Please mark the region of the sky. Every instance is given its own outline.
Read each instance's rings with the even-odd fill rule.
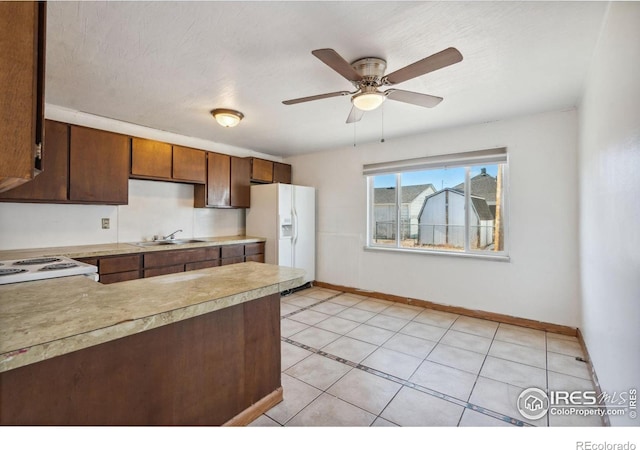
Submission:
[[[432,183],[438,191],[444,187],[452,187],[460,183],[464,182],[465,174],[465,167],[455,167],[455,168],[408,172],[402,173],[402,186],[407,186]],[[388,175],[379,175],[374,177],[374,187],[395,187],[395,173]],[[471,177],[479,174],[482,167],[486,168],[488,173],[495,177],[497,174],[497,165],[484,165],[482,166],[472,166],[471,171]]]

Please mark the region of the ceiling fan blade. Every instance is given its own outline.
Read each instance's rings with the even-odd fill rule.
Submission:
[[[346,123],[353,123],[361,120],[365,112],[359,109],[354,106],[352,106],[352,108],[348,117],[346,121]]]
[[[351,82],[356,82],[362,80],[362,76],[356,72],[350,64],[345,60],[333,49],[320,49],[312,51],[311,53],[335,71]]]
[[[392,100],[413,104],[419,106],[430,108],[437,106],[443,99],[443,98],[425,94],[402,90],[394,89],[389,89],[384,92],[387,97]]]
[[[317,95],[288,100],[281,102],[286,105],[290,105],[327,98],[348,95],[352,93],[348,91],[339,91],[335,92]]]
[[[463,57],[457,49],[451,47],[425,58],[398,70],[384,77],[385,83],[391,85],[403,82],[408,80],[462,61]]]

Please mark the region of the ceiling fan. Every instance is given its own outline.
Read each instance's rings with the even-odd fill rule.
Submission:
[[[351,95],[352,107],[346,123],[356,122],[362,119],[364,112],[373,110],[380,106],[386,98],[393,100],[429,108],[437,105],[444,99],[435,96],[397,89],[378,90],[384,86],[391,86],[459,62],[464,58],[457,49],[451,47],[413,63],[387,75],[383,75],[386,69],[386,61],[380,58],[370,57],[358,59],[350,64],[333,49],[320,49],[312,51],[312,54],[353,84],[357,89],[353,91],[341,91],[305,97],[283,101],[284,105],[290,105],[339,96]]]

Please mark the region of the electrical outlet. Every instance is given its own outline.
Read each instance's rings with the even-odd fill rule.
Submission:
[[[109,229],[110,227],[110,219],[108,218],[103,218],[101,219],[102,225],[102,229]]]

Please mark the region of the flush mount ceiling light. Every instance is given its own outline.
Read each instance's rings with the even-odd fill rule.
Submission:
[[[229,109],[215,109],[210,112],[219,124],[224,127],[234,127],[240,123],[244,116],[241,112]]]

